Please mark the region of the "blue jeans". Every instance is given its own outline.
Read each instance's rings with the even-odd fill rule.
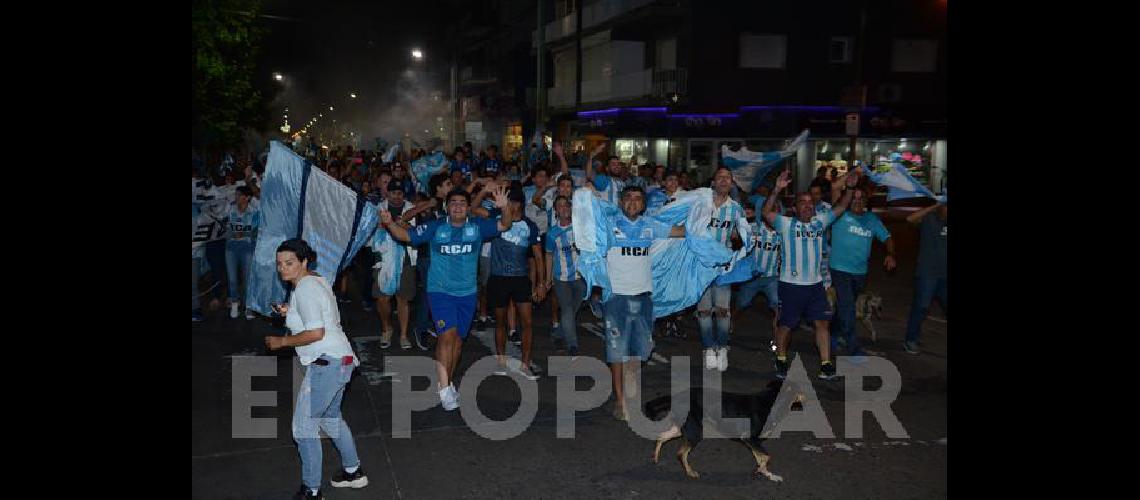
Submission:
[[[585,294],[585,282],[581,278],[574,281],[563,281],[555,280],[552,285],[559,303],[561,321],[559,331],[552,331],[553,336],[564,340],[568,349],[578,347],[578,341],[576,327],[576,314]]]
[[[606,346],[606,362],[611,363],[619,363],[628,362],[630,357],[636,356],[641,360],[647,360],[653,349],[652,329],[653,319],[653,304],[649,292],[634,296],[613,294],[605,304]]]
[[[914,343],[918,341],[921,326],[927,315],[928,309],[934,298],[937,297],[948,317],[947,277],[933,278],[916,276],[914,284],[914,296],[906,333],[906,341]]]
[[[753,279],[742,284],[737,292],[737,309],[744,309],[749,307],[757,294],[763,292],[767,299],[769,308],[773,310],[778,309],[779,300],[778,297],[778,276],[761,276]]]
[[[311,363],[307,368],[297,398],[292,423],[293,438],[298,445],[302,466],[302,482],[308,488],[319,489],[322,482],[322,449],[318,428],[328,434],[340,455],[342,464],[346,468],[359,466],[360,462],[351,431],[341,416],[341,405],[346,383],[350,380],[354,365],[343,366],[339,358],[321,356],[330,362],[326,367]]]
[[[858,339],[856,327],[856,312],[855,307],[856,299],[866,285],[866,274],[854,274],[832,269],[830,271],[833,285],[836,291],[837,296],[836,315],[831,324],[831,334],[833,338],[846,338],[849,353],[854,356],[864,354]]]
[[[729,339],[729,325],[731,318],[728,314],[728,309],[731,302],[731,285],[719,285],[712,284],[704,293],[698,303],[698,322],[703,348],[712,348],[727,347]],[[721,317],[716,317],[716,311],[723,309],[725,315]]]
[[[252,241],[227,241],[225,251],[225,257],[228,280],[228,286],[229,298],[233,303],[243,299],[238,290],[245,290],[250,272],[254,247]]]

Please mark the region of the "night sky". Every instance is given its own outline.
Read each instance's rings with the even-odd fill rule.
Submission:
[[[327,106],[345,104],[336,114],[342,120],[359,121],[370,120],[396,99],[397,80],[413,63],[409,53],[413,47],[421,48],[425,54],[424,69],[435,71],[434,78],[422,80],[422,85],[447,90],[446,35],[441,24],[450,9],[446,0],[417,0],[413,2],[282,0],[265,0],[260,21],[270,31],[263,41],[260,69],[268,79],[274,70],[281,72],[286,78],[283,88],[273,103],[275,111],[289,105],[289,121],[296,131],[317,113],[317,106],[324,104],[322,111],[328,115]],[[358,94],[357,102],[349,104],[349,92]],[[263,16],[283,17],[288,19],[267,18]]]

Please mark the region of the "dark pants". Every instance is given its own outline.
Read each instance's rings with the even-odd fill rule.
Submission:
[[[212,290],[212,296],[222,300],[227,293],[228,289],[227,269],[225,256],[226,240],[221,240],[211,241],[206,243],[206,259],[210,268],[210,273],[214,280],[221,284]]]
[[[831,335],[836,338],[844,338],[847,343],[848,350],[851,355],[864,355],[857,333],[855,304],[858,297],[865,287],[867,274],[853,274],[831,269],[832,284],[835,288],[837,297],[836,314],[831,325]]]
[[[373,276],[372,267],[375,263],[375,257],[369,248],[365,247],[360,249],[354,257],[351,265],[353,280],[357,285],[361,300],[363,304],[367,304],[371,303],[373,299],[371,293]]]
[[[415,267],[417,276],[416,285],[416,296],[414,300],[414,317],[413,327],[414,331],[430,331],[432,326],[427,299],[426,288],[429,260],[422,257],[426,252],[421,251],[420,256]]]
[[[930,305],[936,296],[940,302],[948,318],[947,281],[947,277],[933,278],[916,276],[914,284],[914,296],[906,333],[906,341],[914,343],[918,341],[921,326],[926,317]]]

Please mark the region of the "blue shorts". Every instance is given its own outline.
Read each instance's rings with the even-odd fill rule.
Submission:
[[[605,304],[606,359],[608,363],[627,362],[631,356],[636,356],[642,360],[647,360],[653,348],[652,327],[654,319],[652,299],[649,293],[631,296],[613,294]]]
[[[833,313],[823,283],[819,283],[812,285],[797,285],[781,281],[778,283],[779,311],[778,326],[783,326],[793,329],[797,328],[802,317],[806,321],[831,320]]]
[[[431,316],[435,321],[434,325],[435,331],[434,336],[438,337],[448,329],[455,328],[459,337],[464,340],[467,336],[475,313],[477,302],[477,295],[473,294],[465,296],[456,296],[444,293],[428,292],[428,299]]]

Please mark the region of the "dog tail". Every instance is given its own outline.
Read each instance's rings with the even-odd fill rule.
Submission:
[[[671,396],[667,395],[652,400],[646,403],[645,404],[646,416],[653,420],[657,420],[667,414],[671,408]]]

